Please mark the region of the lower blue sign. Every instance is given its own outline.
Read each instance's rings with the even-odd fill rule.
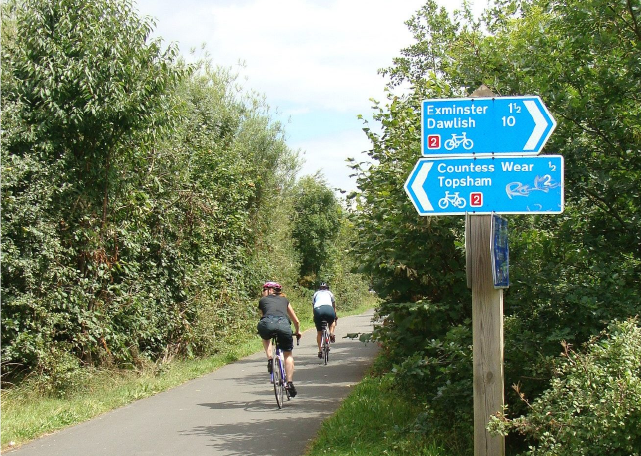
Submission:
[[[508,221],[499,215],[493,214],[491,224],[491,235],[492,237],[490,247],[491,253],[494,288],[509,288],[509,256],[508,233]]]
[[[407,193],[420,215],[456,215],[468,213],[481,214],[501,213],[506,214],[557,214],[563,212],[564,204],[564,164],[562,155],[543,155],[534,157],[464,158],[420,159],[404,185]]]

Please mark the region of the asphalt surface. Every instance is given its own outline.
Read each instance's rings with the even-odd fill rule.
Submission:
[[[90,421],[68,428],[25,445],[7,453],[13,456],[40,456],[187,455],[300,456],[319,431],[321,422],[333,413],[370,366],[377,349],[374,343],[365,344],[356,339],[344,338],[348,334],[371,332],[372,311],[362,315],[340,318],[336,330],[336,342],[331,349],[329,363],[326,367],[317,357],[316,334],[314,329],[306,331],[294,351],[295,365],[294,383],[299,394],[278,410],[267,370],[265,354],[260,352],[175,388],[102,415]]]

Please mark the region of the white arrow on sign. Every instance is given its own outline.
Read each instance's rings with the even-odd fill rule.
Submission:
[[[535,123],[535,126],[532,133],[524,147],[524,150],[533,150],[544,133],[548,125],[548,123],[543,115],[536,105],[535,101],[529,100],[525,100],[524,103],[527,109],[532,116]]]
[[[411,188],[414,193],[416,198],[423,208],[424,211],[433,211],[433,207],[431,204],[423,187],[423,185],[433,164],[434,163],[428,162],[423,164],[418,173],[414,181],[411,185]]]

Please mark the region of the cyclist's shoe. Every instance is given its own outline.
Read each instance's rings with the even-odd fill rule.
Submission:
[[[318,353],[318,357],[320,360],[323,356],[323,355],[322,351],[319,351]]]
[[[332,334],[330,336],[330,341],[333,343],[335,343],[335,336],[336,335]]]
[[[270,372],[270,375],[273,371],[273,359],[268,359],[267,368],[269,374]]]
[[[297,395],[297,391],[292,381],[287,383],[287,388],[289,392],[289,396],[293,398],[294,397]]]

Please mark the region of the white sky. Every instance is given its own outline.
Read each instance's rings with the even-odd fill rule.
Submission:
[[[364,161],[367,157],[361,153],[372,147],[362,130],[363,124],[358,115],[371,119],[371,98],[384,102],[385,79],[376,73],[378,69],[390,66],[393,58],[400,55],[400,50],[412,44],[413,39],[404,22],[427,2],[420,0],[181,0],[134,0],[141,15],[156,18],[156,36],[162,37],[166,43],[175,42],[186,57],[192,47],[198,49],[204,44],[214,63],[224,67],[233,67],[241,76],[244,86],[265,95],[276,120],[284,121],[288,145],[295,150],[300,150],[305,163],[302,174],[312,174],[320,169],[330,186],[350,191],[356,188],[356,181],[348,177],[351,171],[345,161],[348,156]],[[436,0],[450,11],[460,7],[462,0]],[[481,11],[488,0],[473,0],[474,11]],[[237,66],[239,61],[244,62],[244,67]]]

